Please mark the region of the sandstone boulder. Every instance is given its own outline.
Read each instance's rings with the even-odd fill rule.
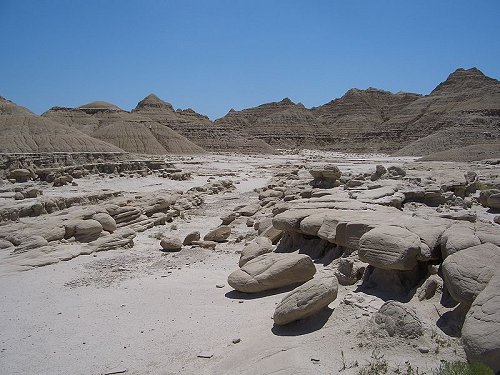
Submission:
[[[9,179],[13,179],[17,182],[27,182],[30,178],[34,177],[31,171],[27,169],[19,168],[21,169],[15,169],[11,171],[10,172],[8,176]]]
[[[417,264],[417,257],[420,253],[421,245],[420,237],[404,228],[393,226],[388,226],[384,225],[375,228],[364,234],[359,241],[359,259],[378,268],[400,270],[412,270]]]
[[[445,259],[442,265],[442,270],[446,286],[451,296],[457,301],[465,304],[470,305],[481,291],[485,288],[488,283],[500,266],[500,247],[487,243],[465,249],[451,255]]]
[[[500,190],[496,189],[487,189],[489,190],[484,190],[480,192],[479,201],[483,206],[491,208],[498,209],[500,208]]]
[[[271,225],[271,226],[264,230],[260,236],[269,238],[273,244],[277,244],[280,239],[282,238],[283,233],[284,232],[280,230]]]
[[[261,255],[272,252],[273,248],[272,242],[269,238],[265,237],[257,237],[255,240],[247,244],[243,249],[240,256],[239,265],[241,267],[249,261]]]
[[[259,256],[248,262],[240,269],[230,274],[228,278],[228,283],[237,291],[249,293],[254,293],[304,282],[312,279],[316,271],[316,269],[310,257],[306,255],[291,253],[270,253]]]
[[[190,245],[195,241],[199,241],[201,237],[199,231],[194,231],[186,235],[186,236],[183,242],[183,245]]]
[[[234,212],[220,218],[222,222],[222,225],[228,225],[233,222],[236,218],[238,216]]]
[[[229,226],[225,226],[223,225],[211,231],[204,236],[204,240],[207,241],[222,242],[226,241],[229,237],[231,233],[231,229]]]
[[[260,210],[260,205],[256,203],[257,204],[252,204],[245,206],[238,210],[239,213],[243,216],[252,216]]]
[[[176,252],[181,250],[182,246],[182,243],[180,239],[176,237],[170,237],[166,236],[161,238],[160,245],[164,251]]]
[[[109,235],[99,238],[93,243],[95,246],[95,252],[103,251],[107,251],[122,248],[131,248],[134,244],[133,240],[136,236],[136,232],[129,228],[122,228]]]
[[[483,291],[481,291],[473,303],[465,319],[462,330],[462,339],[468,360],[481,362],[489,366],[497,374],[500,370],[500,273],[497,271]]]
[[[84,240],[86,237],[91,238],[98,236],[102,232],[103,228],[101,224],[98,221],[91,219],[87,220],[74,220],[70,222],[65,225],[66,235],[65,233],[65,238],[69,238],[73,236],[79,240]],[[83,242],[89,242],[87,241],[80,241]]]
[[[480,240],[476,235],[472,224],[468,223],[458,223],[453,225],[443,232],[440,240],[441,246],[441,253],[444,260],[449,256],[455,253],[464,249],[482,244]]]
[[[102,213],[97,213],[92,216],[92,218],[100,223],[105,231],[112,233],[116,230],[117,226],[115,221],[109,214],[101,212]]]
[[[337,298],[338,284],[336,276],[329,274],[323,274],[308,281],[295,289],[285,297],[278,305],[275,310],[273,318],[276,325],[284,325],[292,322],[312,315],[320,311],[326,307]]]

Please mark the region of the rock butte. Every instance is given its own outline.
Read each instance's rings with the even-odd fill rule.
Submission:
[[[174,374],[337,373],[354,374],[381,366],[399,374],[411,367],[431,373],[443,361],[478,361],[500,372],[500,333],[499,303],[500,227],[498,220],[500,202],[499,150],[500,83],[474,69],[457,69],[428,95],[354,89],[325,105],[309,109],[288,99],[230,113],[214,122],[192,110],[177,110],[151,93],[130,112],[100,100],[75,108],[54,107],[41,116],[0,97],[0,278],[2,282],[1,367],[4,373],[170,373]],[[427,157],[423,159],[368,155],[349,155],[327,151],[382,152]]]

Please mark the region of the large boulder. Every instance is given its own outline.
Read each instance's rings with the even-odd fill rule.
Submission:
[[[201,237],[200,232],[198,231],[193,231],[186,235],[186,236],[183,241],[183,245],[193,245],[191,244],[195,241],[199,241]]]
[[[103,229],[102,225],[96,220],[92,219],[86,220],[75,220],[71,221],[65,225],[65,238],[69,238],[74,236],[78,241],[83,242],[89,242],[97,238]]]
[[[272,242],[269,238],[265,237],[257,237],[255,240],[247,244],[243,249],[240,256],[239,265],[241,267],[249,261],[261,255],[272,252],[273,248]]]
[[[162,237],[160,241],[160,245],[164,251],[175,252],[180,251],[182,248],[182,242],[179,238],[175,237],[174,237],[164,236],[166,237]]]
[[[254,293],[282,287],[304,282],[312,279],[316,271],[314,264],[309,256],[301,254],[291,253],[269,253],[260,256],[246,263],[242,268],[231,273],[228,278],[228,283],[237,291],[249,293]]]
[[[92,219],[93,219],[97,221],[102,225],[103,229],[104,230],[113,233],[117,228],[115,220],[108,214],[103,212],[93,214]]]
[[[444,260],[449,256],[455,253],[464,249],[472,247],[481,244],[481,240],[477,237],[473,228],[473,224],[469,223],[456,223],[451,226],[443,232],[440,242],[441,244],[441,253]]]
[[[26,182],[31,178],[35,177],[31,170],[21,168],[19,169],[15,169],[11,171],[10,172],[8,176],[10,179],[14,179],[17,182]]]
[[[400,270],[412,270],[417,264],[417,258],[420,254],[422,245],[420,237],[404,228],[393,226],[388,226],[384,225],[375,228],[364,234],[359,241],[359,259],[377,268]]]
[[[481,291],[485,288],[491,278],[500,266],[500,247],[489,243],[477,245],[453,254],[446,258],[442,265],[442,271],[446,286],[451,296],[457,301],[465,304],[470,305]]]
[[[326,307],[336,299],[338,290],[338,282],[336,276],[332,274],[323,274],[310,280],[295,289],[282,299],[276,308],[273,318],[276,325],[284,325],[292,322],[312,315],[320,311]]]
[[[375,333],[391,336],[389,337],[417,338],[423,334],[423,326],[415,311],[402,303],[390,300],[384,303],[379,310],[373,317],[371,321],[372,331]]]
[[[488,190],[484,190],[480,192],[479,200],[480,202],[483,206],[495,209],[499,209],[500,207],[500,190],[496,189],[490,189]]]
[[[231,228],[228,226],[223,225],[211,231],[204,236],[204,241],[224,242],[224,241],[228,239],[231,233]]]
[[[328,165],[318,168],[313,168],[309,170],[309,172],[313,178],[313,185],[319,187],[329,188],[338,185],[337,180],[339,180],[342,174],[338,167],[333,165]]]
[[[467,357],[469,361],[478,361],[490,366],[495,373],[500,372],[500,272],[497,271],[488,284],[474,301],[465,319],[462,331],[462,339]]]

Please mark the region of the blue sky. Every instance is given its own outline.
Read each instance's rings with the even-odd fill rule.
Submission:
[[[500,1],[426,0],[412,1],[400,0],[290,1],[276,0],[163,1],[157,0],[0,0],[0,94],[38,113],[56,105],[73,107],[95,100],[106,100],[128,110],[151,91],[178,108],[190,107],[214,119],[223,116],[230,108],[241,109],[288,97],[309,107],[323,104],[342,95],[350,88],[376,87],[392,91],[409,91],[427,94],[458,67],[477,67],[490,77],[500,78]]]

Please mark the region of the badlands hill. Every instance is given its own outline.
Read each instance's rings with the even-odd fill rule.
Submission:
[[[191,109],[181,110],[174,110],[171,104],[165,102],[152,93],[142,100],[141,100],[132,112],[148,118],[160,124],[171,128],[206,150],[215,151],[233,151],[249,153],[271,153],[275,152],[274,148],[260,140],[250,136],[245,132],[240,132],[239,129],[231,129],[210,121],[208,117],[197,113]]]
[[[2,98],[1,107],[3,152],[28,152],[45,150],[60,151],[76,150],[93,151],[119,148],[128,152],[153,154],[214,152],[275,153],[277,148],[292,149],[306,148],[348,152],[381,152],[404,156],[418,156],[480,144],[498,144],[500,137],[500,81],[486,76],[476,68],[458,69],[428,95],[408,93],[393,93],[373,88],[348,90],[342,97],[320,106],[309,109],[289,98],[237,111],[232,109],[223,117],[213,122],[209,118],[190,109],[174,109],[172,105],[151,94],[141,100],[131,112],[125,111],[113,104],[97,101],[75,108],[53,107],[40,117]],[[73,129],[68,133],[67,126]],[[476,152],[477,157],[483,154]]]
[[[65,152],[124,152],[121,149],[111,144],[91,137],[77,130],[51,120],[47,118],[40,117],[23,107],[18,106],[14,103],[0,96],[0,152],[6,153],[29,152],[52,152],[56,151]]]
[[[225,116],[215,122],[229,129],[247,133],[276,147],[289,148],[298,147],[327,149],[336,151],[397,153],[399,155],[425,155],[438,150],[445,150],[480,143],[497,143],[500,136],[500,82],[486,76],[476,68],[466,70],[458,69],[428,95],[424,96],[410,93],[392,93],[378,89],[370,88],[365,90],[351,89],[343,96],[319,107],[308,109],[301,104],[295,104],[288,98],[276,103],[270,103],[239,111],[232,110]]]
[[[156,122],[145,116],[127,112],[112,104],[100,101],[96,101],[76,108],[53,107],[42,116],[49,118],[77,129],[93,137],[110,143],[126,151],[134,153],[157,154],[173,153],[178,154],[203,152],[203,149],[171,129]]]

